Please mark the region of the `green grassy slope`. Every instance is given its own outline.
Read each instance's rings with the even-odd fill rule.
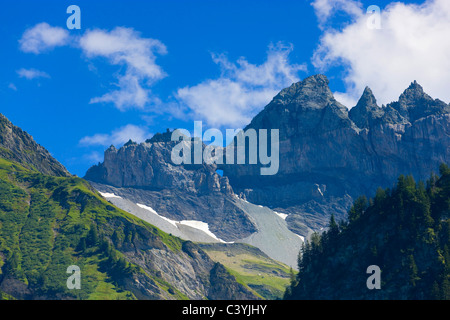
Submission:
[[[0,159],[0,275],[2,282],[0,290],[4,292],[10,290],[17,294],[16,298],[40,298],[113,299],[136,299],[135,294],[128,290],[124,290],[130,280],[138,275],[153,283],[164,291],[170,290],[179,298],[184,298],[177,290],[156,276],[145,273],[140,267],[128,262],[116,246],[127,241],[132,241],[131,237],[139,237],[143,231],[153,241],[152,245],[167,248],[171,250],[181,250],[182,241],[166,234],[154,227],[114,207],[92,190],[87,182],[77,177],[68,178],[47,176],[26,169],[14,162]],[[78,265],[82,272],[82,281],[81,290],[68,290],[65,281],[70,275],[65,270],[71,265]],[[140,232],[135,228],[140,227]]]
[[[200,244],[201,248],[209,255],[212,260],[219,262],[224,265],[231,274],[234,275],[238,282],[246,286],[258,296],[264,299],[278,299],[282,297],[289,283],[292,271],[285,265],[270,258],[258,249],[249,245],[236,243],[238,244]]]

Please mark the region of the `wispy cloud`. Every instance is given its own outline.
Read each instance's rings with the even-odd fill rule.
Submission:
[[[79,48],[89,60],[91,69],[94,58],[103,58],[110,64],[119,67],[115,76],[117,80],[110,91],[99,97],[92,98],[89,103],[111,103],[121,111],[133,108],[143,109],[154,104],[159,104],[160,100],[151,92],[151,86],[157,81],[165,77],[166,73],[162,69],[155,61],[157,55],[163,55],[167,53],[165,45],[158,40],[142,37],[140,33],[131,28],[117,27],[110,31],[98,29],[88,30],[80,37],[73,37],[63,28],[50,26],[47,22],[42,22],[26,30],[19,41],[20,48],[23,52],[39,54],[49,51],[55,47],[69,45]],[[38,71],[21,69],[21,74],[28,79],[47,76],[31,71]]]
[[[79,143],[82,146],[108,146],[112,144],[117,146],[126,143],[130,139],[134,141],[139,143],[144,141],[152,135],[147,131],[147,128],[130,124],[113,131],[109,134],[96,134],[92,136],[87,136],[82,138]]]
[[[370,86],[380,103],[387,103],[397,99],[399,94],[414,80],[418,81],[430,95],[450,102],[450,92],[447,87],[450,82],[450,61],[447,56],[450,51],[450,42],[442,39],[447,39],[450,32],[450,0],[431,0],[419,5],[394,2],[381,11],[381,29],[368,29],[367,24],[367,16],[361,8],[360,14],[354,14],[351,22],[341,30],[327,29],[321,39],[320,44],[313,57],[313,64],[320,70],[325,71],[336,66],[340,67],[344,66],[347,71],[345,75],[346,92],[337,94],[344,100],[356,102],[366,86]],[[360,2],[347,0],[346,3],[350,6],[358,7]],[[343,2],[334,0],[322,1],[316,0],[315,3],[325,2],[334,3]]]
[[[107,93],[100,97],[93,98],[90,103],[113,103],[118,109],[123,110],[131,108],[137,108],[142,109],[149,104],[157,102],[157,98],[153,97],[150,90],[150,86],[167,75],[155,61],[157,55],[165,55],[167,51],[164,44],[157,39],[144,38],[137,32],[130,28],[118,27],[110,31],[96,29],[87,31],[81,38],[79,42],[80,47],[88,58],[95,58],[97,57],[106,58],[111,65],[125,66],[125,71],[122,73],[118,73],[116,86],[119,88]]]
[[[245,58],[241,58],[231,63],[225,55],[212,55],[213,60],[221,69],[221,76],[216,79],[208,79],[194,86],[177,89],[176,96],[181,106],[189,109],[192,117],[197,117],[215,126],[222,126],[227,125],[239,127],[245,125],[264,105],[268,103],[279,90],[299,80],[298,71],[306,71],[306,65],[290,64],[288,57],[293,48],[289,46],[278,44],[269,47],[266,61],[259,65],[249,63]]]
[[[69,32],[63,28],[50,26],[48,23],[44,22],[38,24],[33,27],[26,30],[19,41],[20,49],[24,52],[38,54],[48,51],[54,48],[59,46],[63,46],[67,44],[69,40]]]
[[[349,17],[354,18],[360,17],[362,14],[362,9],[363,5],[360,1],[348,0],[316,0],[311,3],[313,7],[319,22],[319,28],[324,29],[326,28],[328,22],[333,16],[336,12],[342,12],[346,13]]]
[[[14,91],[17,91],[17,88],[14,83],[9,83],[8,86],[8,88]]]
[[[45,72],[35,69],[28,69],[22,68],[16,71],[19,76],[19,77],[29,79],[27,80],[31,80],[39,78],[50,78],[50,76]]]

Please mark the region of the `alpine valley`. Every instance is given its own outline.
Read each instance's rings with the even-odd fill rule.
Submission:
[[[366,88],[356,106],[344,106],[334,98],[325,75],[315,75],[282,90],[244,129],[279,129],[279,172],[272,176],[260,175],[260,165],[240,164],[172,164],[171,152],[176,142],[171,140],[172,132],[159,133],[141,143],[130,141],[118,149],[114,145],[105,150],[103,162],[90,168],[83,178],[73,176],[27,133],[16,127],[5,116],[0,117],[0,299],[240,299],[326,299],[347,298],[356,299],[417,298],[449,299],[449,226],[450,198],[449,171],[445,164],[450,163],[450,105],[426,94],[418,83],[413,82],[395,102],[379,106],[370,88]],[[387,269],[381,285],[386,289],[371,295],[366,286],[366,268],[373,263]],[[66,268],[72,265],[81,267],[81,290],[68,290]],[[348,281],[332,286],[320,281],[331,281],[330,276]]]

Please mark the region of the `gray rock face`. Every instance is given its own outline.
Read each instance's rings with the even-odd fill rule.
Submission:
[[[194,194],[209,194],[213,193],[232,194],[232,189],[228,182],[228,178],[222,177],[216,173],[217,167],[213,165],[199,164],[201,165],[174,165],[171,160],[171,152],[176,143],[170,140],[171,132],[166,132],[164,135],[158,134],[153,138],[148,140],[144,143],[138,144],[130,141],[118,150],[113,145],[105,151],[104,157],[104,161],[101,165],[94,166],[87,171],[85,178],[95,182],[108,184],[117,187],[123,187],[144,188],[150,190],[161,190],[166,189],[179,190]]]
[[[384,114],[383,110],[377,105],[376,99],[373,94],[370,88],[366,87],[362,96],[355,107],[352,108],[349,112],[349,117],[356,125],[358,127],[362,129],[370,127],[375,120],[381,118]]]
[[[125,252],[125,256],[131,261],[142,267],[145,270],[150,270],[160,273],[164,280],[171,284],[190,299],[196,300],[213,299],[233,299],[254,300],[258,298],[247,289],[237,282],[235,278],[226,271],[217,276],[217,265],[208,257],[206,253],[197,246],[185,241],[183,247],[183,251],[178,253],[168,250],[153,248],[145,250]],[[170,296],[164,296],[164,293],[146,279],[146,283],[141,279],[137,279],[134,283],[130,284],[130,288],[141,285],[142,295],[140,296],[135,288],[133,291],[139,299],[174,299]],[[230,288],[235,290],[224,290],[224,288]],[[224,268],[221,264],[220,267]]]
[[[420,85],[415,80],[401,95],[398,102],[389,104],[411,123],[422,118],[432,115],[442,115],[450,112],[450,106],[438,99],[435,100],[425,93]]]
[[[0,114],[0,157],[6,159],[18,162],[19,163],[26,168],[38,171],[47,175],[68,177],[70,174],[66,168],[53,158],[49,152],[43,147],[35,142],[31,135],[30,135],[21,129],[13,125],[4,115]]]
[[[225,267],[219,263],[216,263],[211,271],[210,276],[210,282],[213,289],[208,293],[208,298],[212,300],[227,300],[231,296],[238,300],[245,300],[249,299],[249,295],[249,291],[241,284],[236,282],[233,276],[229,274]],[[251,298],[255,298],[252,295]]]
[[[362,194],[373,195],[377,187],[390,187],[400,174],[411,174],[417,179],[427,179],[432,171],[437,172],[440,163],[450,161],[450,106],[439,100],[434,100],[423,92],[422,88],[415,82],[400,96],[399,101],[379,108],[370,89],[367,87],[357,105],[350,111],[334,99],[325,76],[317,75],[306,79],[283,90],[254,118],[247,128],[260,129],[280,129],[280,163],[278,175],[272,176],[260,176],[258,168],[246,165],[223,165],[224,175],[228,177],[235,192],[243,195],[250,202],[266,205],[272,208],[281,208],[300,217],[290,216],[287,220],[294,231],[304,228],[294,222],[312,214],[318,219],[323,211],[323,218],[313,224],[306,221],[307,226],[313,228],[325,225],[331,212],[345,214],[352,198]]]

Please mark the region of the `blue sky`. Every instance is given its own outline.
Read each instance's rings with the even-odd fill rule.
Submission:
[[[369,84],[384,103],[394,99],[408,83],[417,78],[432,93],[448,102],[445,88],[441,88],[438,81],[446,81],[446,75],[438,73],[440,69],[448,70],[441,56],[434,57],[437,71],[423,72],[429,62],[423,58],[436,43],[444,52],[446,41],[439,32],[447,32],[448,16],[433,17],[450,9],[442,0],[430,1],[419,7],[424,1],[407,1],[394,5],[387,1],[324,0],[268,1],[262,0],[220,1],[216,0],[126,1],[113,0],[79,1],[1,1],[0,30],[2,42],[0,53],[0,112],[31,135],[73,173],[82,176],[90,166],[102,160],[104,149],[111,144],[119,146],[128,138],[142,140],[168,128],[185,128],[192,131],[194,120],[203,120],[206,127],[239,128],[267,104],[280,89],[313,74],[324,73],[331,80],[330,88],[348,108]],[[367,31],[363,26],[367,18],[365,10],[370,5],[378,5],[382,11],[382,30]],[[73,3],[81,8],[81,30],[68,30],[66,8]],[[417,72],[411,72],[412,66],[417,66]],[[377,73],[381,69],[386,80]],[[409,60],[402,57],[407,51]]]

